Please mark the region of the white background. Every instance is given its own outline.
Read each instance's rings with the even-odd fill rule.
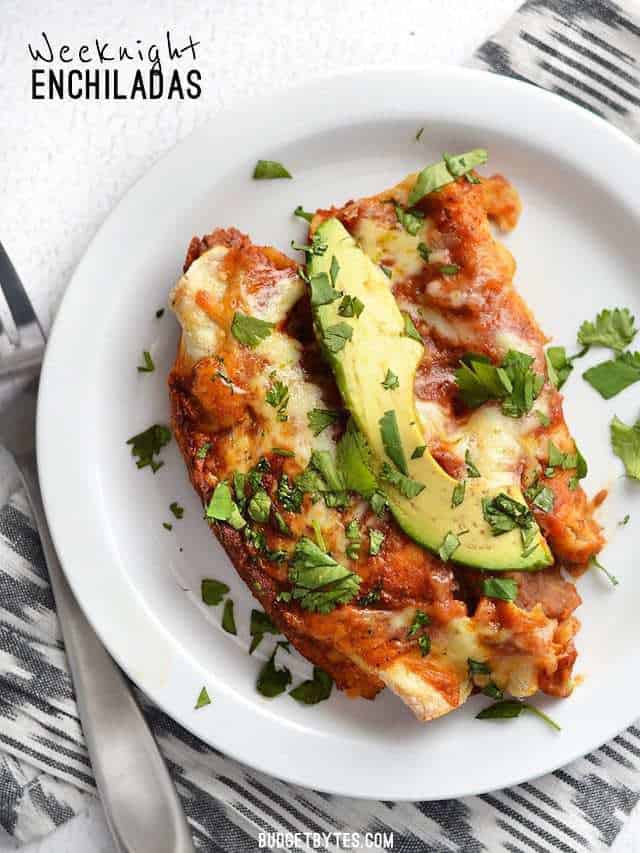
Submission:
[[[461,65],[484,39],[497,30],[519,4],[517,0],[326,0],[320,3],[248,0],[95,0],[90,5],[82,0],[2,0],[0,51],[0,238],[25,282],[43,324],[48,328],[72,271],[110,208],[163,153],[196,127],[247,96],[280,90],[307,77],[346,67],[441,62]],[[54,45],[91,43],[95,37],[134,48],[139,37],[144,45],[163,42],[167,29],[179,47],[191,36],[198,41],[196,66],[202,71],[203,95],[196,101],[31,101],[30,93],[31,58],[26,45],[40,43],[43,29]],[[29,853],[114,853],[99,804],[41,842],[22,848]],[[614,846],[615,853],[640,853],[640,817],[634,816]],[[0,850],[14,849],[13,841],[0,837]]]

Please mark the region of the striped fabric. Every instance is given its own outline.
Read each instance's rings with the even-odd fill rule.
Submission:
[[[501,851],[541,853],[599,851],[611,845],[640,796],[640,729],[634,726],[594,753],[547,777],[511,789],[461,800],[412,803],[361,801],[327,795],[286,784],[246,768],[204,745],[140,696],[149,721],[167,759],[190,822],[198,850],[243,853],[259,849],[260,832],[315,833],[297,849],[339,850],[334,832],[392,833],[394,853],[495,853]],[[22,842],[42,836],[80,811],[96,790],[81,730],[42,553],[17,476],[0,452],[0,825]],[[544,86],[595,112],[640,139],[640,95],[633,56],[640,56],[640,28],[619,5],[598,0],[533,0],[522,7],[501,33],[482,46],[471,64]]]

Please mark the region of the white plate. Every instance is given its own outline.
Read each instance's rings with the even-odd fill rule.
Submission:
[[[640,574],[633,566],[632,549],[640,519],[640,487],[621,478],[622,468],[610,450],[607,425],[614,412],[629,422],[637,417],[637,392],[629,390],[607,405],[579,376],[586,363],[605,357],[601,350],[581,362],[566,386],[567,419],[589,462],[588,492],[611,486],[613,493],[602,515],[612,539],[601,559],[621,580],[616,590],[595,570],[582,579],[578,671],[586,678],[568,701],[538,700],[563,726],[557,735],[532,716],[496,724],[473,719],[487,699],[474,697],[459,711],[429,725],[418,724],[401,702],[387,692],[372,703],[335,693],[330,701],[309,709],[285,696],[266,700],[253,689],[257,671],[273,643],[266,639],[254,657],[247,656],[250,595],[204,523],[175,444],[164,450],[165,466],[154,476],[149,469],[137,470],[125,440],[155,422],[169,422],[165,379],[177,344],[177,325],[168,311],[160,321],[154,317],[178,276],[189,239],[221,225],[235,225],[260,242],[288,250],[291,237],[301,238],[305,228],[290,215],[297,203],[313,209],[381,190],[448,151],[488,147],[490,169],[505,173],[521,192],[525,211],[517,231],[506,240],[518,260],[517,284],[547,332],[572,351],[578,324],[606,306],[628,306],[640,316],[638,213],[640,155],[635,145],[605,123],[559,98],[511,80],[461,69],[409,69],[392,71],[370,70],[321,80],[217,118],[173,150],[132,189],[103,225],[76,271],[58,314],[44,364],[38,421],[38,453],[45,504],[57,549],[77,598],[112,655],[148,695],[181,724],[228,755],[281,778],[332,793],[388,799],[430,799],[465,795],[509,785],[551,770],[603,743],[640,715],[640,683],[635,674],[640,648],[637,620]],[[209,575],[231,585],[239,631],[237,638],[220,630],[221,608],[206,608],[199,600],[200,579]],[[294,174],[293,181],[251,181],[257,158],[280,159]],[[136,372],[142,349],[150,349],[158,369],[151,375]],[[309,669],[300,657],[288,659],[296,683]],[[194,702],[205,684],[213,704],[196,712]],[[167,507],[175,499],[186,507],[184,520],[174,520]],[[620,529],[615,524],[628,511],[632,522]]]

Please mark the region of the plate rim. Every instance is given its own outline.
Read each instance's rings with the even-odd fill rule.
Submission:
[[[384,781],[371,788],[354,790],[339,779],[333,785],[311,779],[291,762],[274,770],[271,759],[269,763],[211,733],[204,733],[197,717],[189,717],[167,704],[167,699],[154,681],[133,671],[122,643],[112,622],[86,597],[80,573],[72,565],[77,559],[68,524],[56,503],[57,479],[63,472],[55,441],[56,432],[50,429],[51,420],[56,415],[55,400],[56,376],[67,369],[64,335],[91,258],[109,238],[109,231],[136,198],[161,175],[177,169],[185,150],[198,148],[209,138],[216,138],[218,128],[259,111],[270,110],[284,100],[299,97],[310,89],[352,84],[355,88],[367,81],[401,79],[406,75],[418,76],[428,84],[438,80],[455,85],[466,82],[502,91],[505,98],[521,98],[559,117],[560,122],[574,122],[607,148],[616,147],[640,165],[640,154],[636,143],[610,123],[557,95],[524,82],[478,69],[433,65],[407,65],[389,68],[369,65],[315,76],[268,96],[247,98],[232,109],[215,111],[205,123],[175,145],[141,175],[117,202],[96,232],[75,269],[61,301],[52,328],[42,368],[37,417],[37,455],[44,505],[53,540],[68,581],[86,617],[115,661],[165,713],[194,735],[236,761],[287,782],[333,794],[362,799],[413,801],[464,797],[515,785],[550,772],[582,756],[621,732],[637,718],[637,710],[603,728],[585,747],[583,743],[557,761],[552,760],[536,773],[511,774],[498,784],[490,783],[485,787],[477,784],[427,793],[410,792],[406,784],[384,787]],[[638,213],[638,204],[629,192],[619,191],[631,209]],[[381,113],[372,107],[368,114],[371,121],[381,117]],[[179,648],[180,640],[171,636],[172,643]]]

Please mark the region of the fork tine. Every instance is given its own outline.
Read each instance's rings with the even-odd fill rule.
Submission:
[[[29,346],[42,345],[45,337],[35,312],[19,277],[9,257],[0,241],[0,287],[3,292],[20,336],[20,346]]]

